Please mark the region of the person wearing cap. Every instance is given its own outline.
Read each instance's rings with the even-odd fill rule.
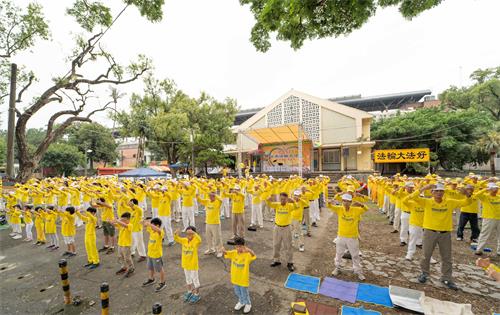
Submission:
[[[482,226],[478,241],[478,245],[476,251],[476,255],[482,255],[486,243],[494,234],[496,231],[497,241],[497,256],[500,256],[500,195],[498,194],[499,186],[493,182],[489,182],[486,188],[479,191],[474,195],[480,200],[483,207],[482,212]]]
[[[473,201],[469,198],[458,200],[444,197],[445,191],[444,183],[438,183],[434,185],[426,185],[409,195],[409,200],[413,200],[419,204],[424,210],[423,226],[424,230],[423,239],[423,248],[424,256],[421,261],[421,268],[422,272],[418,278],[419,283],[426,283],[430,273],[430,263],[433,252],[436,246],[439,246],[441,261],[441,282],[450,289],[457,290],[458,288],[453,281],[452,274],[452,251],[451,232],[453,229],[453,213],[454,209],[468,205]],[[428,198],[420,197],[421,194],[431,189],[432,198]]]
[[[232,207],[231,211],[232,215],[232,231],[233,235],[231,240],[238,236],[244,238],[244,213],[245,195],[241,191],[240,185],[234,185],[233,188],[229,189],[229,193],[227,195],[232,202]]]
[[[336,246],[335,268],[331,275],[338,276],[341,272],[341,265],[342,257],[347,249],[351,255],[354,272],[360,281],[365,280],[360,262],[359,237],[359,223],[362,214],[368,210],[367,206],[358,202],[353,202],[353,198],[351,194],[342,194],[342,204],[338,205],[328,202],[327,207],[332,211],[336,213],[338,217],[338,228]]]
[[[267,203],[270,208],[275,210],[275,225],[273,231],[273,262],[270,267],[275,267],[281,265],[280,258],[280,253],[282,246],[285,253],[285,258],[287,262],[287,268],[292,273],[295,269],[293,262],[292,235],[291,225],[292,223],[292,214],[296,207],[296,203],[293,199],[289,198],[287,192],[282,192],[279,196],[279,202],[273,202],[271,197],[267,201]]]
[[[464,229],[467,223],[470,222],[471,231],[471,235],[470,239],[473,244],[477,245],[477,240],[479,236],[480,232],[478,221],[479,199],[478,201],[477,195],[473,195],[474,190],[474,186],[467,184],[464,189],[467,196],[469,196],[474,201],[469,205],[461,208],[460,211],[459,223],[457,229],[457,241],[462,241],[464,236]]]

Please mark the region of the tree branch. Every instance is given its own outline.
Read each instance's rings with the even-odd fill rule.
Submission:
[[[21,99],[23,94],[29,87],[33,82],[35,78],[35,76],[34,75],[30,75],[28,83],[22,88],[18,94],[18,96],[16,102],[18,102],[18,103],[22,101]]]
[[[84,83],[91,85],[96,85],[106,83],[118,85],[122,84],[126,84],[134,81],[143,74],[147,71],[149,70],[149,68],[145,68],[141,70],[141,71],[130,78],[126,80],[111,80],[113,79],[100,80],[96,79],[96,80],[83,79],[79,79],[75,80],[75,84]],[[102,77],[108,78],[107,74],[104,76],[102,75],[97,78]]]

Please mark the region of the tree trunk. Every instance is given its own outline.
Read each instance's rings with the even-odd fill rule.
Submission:
[[[495,165],[496,151],[491,151],[490,154],[490,167],[492,176],[495,177],[496,175],[496,167]]]

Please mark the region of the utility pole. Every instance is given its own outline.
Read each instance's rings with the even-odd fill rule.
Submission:
[[[191,132],[190,136],[191,148],[191,164],[192,172],[191,176],[194,177],[195,177],[195,171],[194,154],[194,135],[192,131]]]
[[[17,66],[14,62],[11,66],[10,91],[8,121],[7,146],[7,162],[6,173],[9,178],[14,178],[14,140],[15,118],[15,106],[16,96],[17,74]]]

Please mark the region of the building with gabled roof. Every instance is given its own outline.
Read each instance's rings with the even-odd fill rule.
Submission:
[[[373,169],[371,158],[371,149],[375,143],[370,140],[370,126],[372,115],[364,111],[328,100],[320,98],[292,89],[267,106],[258,110],[250,110],[239,113],[241,124],[233,126],[233,132],[237,134],[236,146],[228,146],[226,152],[237,155],[238,164],[242,162],[248,165],[256,171],[267,172],[294,172],[302,168],[304,172],[325,171],[369,171]],[[243,119],[246,114],[251,117]],[[298,160],[302,160],[301,168]]]

